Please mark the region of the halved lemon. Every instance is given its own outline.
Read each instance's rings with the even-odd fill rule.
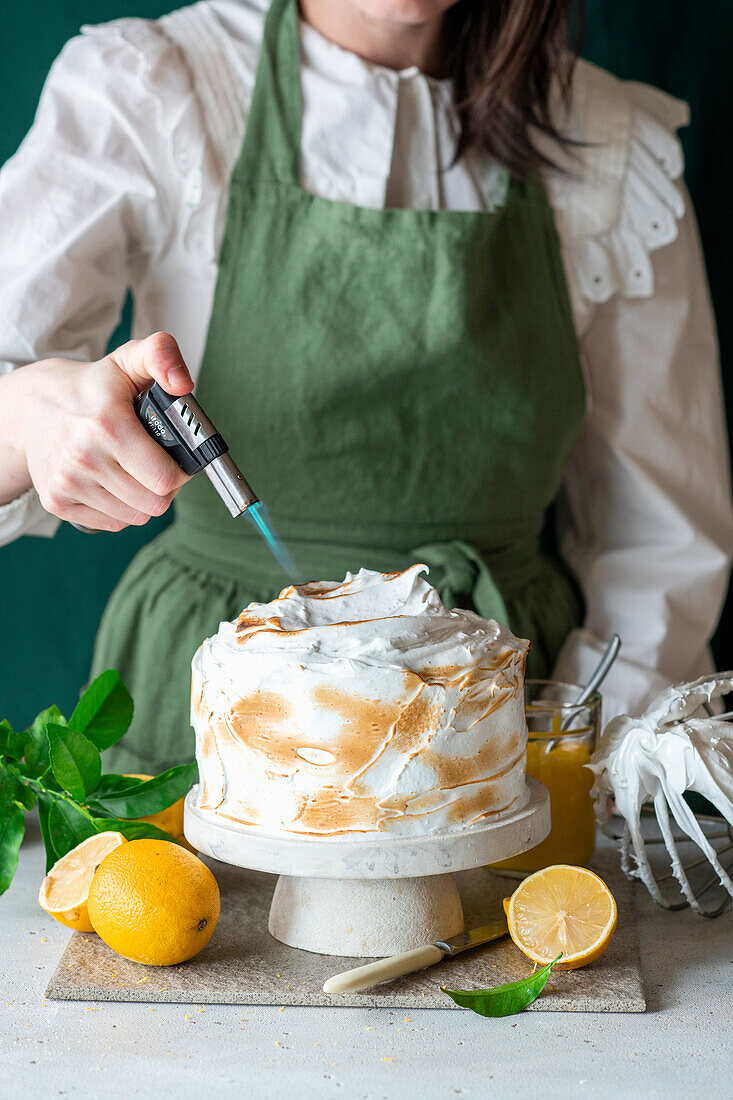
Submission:
[[[617,908],[613,895],[601,878],[586,868],[567,865],[555,865],[542,869],[527,877],[517,888],[505,905],[509,932],[514,943],[534,962],[545,965],[562,953],[557,969],[568,970],[584,966],[601,956],[611,942],[617,921]]]
[[[61,924],[79,931],[90,932],[94,931],[88,912],[87,904],[90,887],[96,869],[107,855],[126,841],[121,832],[107,831],[88,838],[56,862],[44,879],[39,892],[39,903],[44,910]]]

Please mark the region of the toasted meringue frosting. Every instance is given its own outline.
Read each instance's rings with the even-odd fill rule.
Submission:
[[[271,604],[250,604],[235,622],[223,622],[217,634],[203,642],[192,662],[192,714],[200,779],[198,808],[270,832],[326,837],[360,834],[422,835],[463,826],[510,807],[524,795],[527,730],[524,713],[524,668],[529,642],[516,638],[506,627],[468,611],[446,609],[418,563],[402,573],[380,573],[364,569],[340,583],[321,582],[286,588]]]

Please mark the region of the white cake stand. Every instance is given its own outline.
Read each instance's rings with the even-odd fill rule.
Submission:
[[[550,826],[549,796],[544,786],[528,775],[526,797],[520,807],[495,816],[485,823],[427,836],[356,839],[283,836],[227,821],[197,807],[197,786],[185,798],[184,835],[197,850],[225,863],[280,875],[271,904],[268,928],[273,936],[288,945],[318,953],[359,957],[377,957],[393,954],[459,934],[464,928],[463,912],[454,873],[509,858],[531,848],[547,836]]]

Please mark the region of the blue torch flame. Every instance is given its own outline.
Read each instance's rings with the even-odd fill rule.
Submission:
[[[286,548],[275,532],[267,509],[263,501],[257,501],[248,508],[245,514],[249,518],[263,538],[267,546],[294,584],[299,584],[298,572],[292,559]]]

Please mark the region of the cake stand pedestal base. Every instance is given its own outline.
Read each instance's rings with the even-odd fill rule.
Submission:
[[[432,941],[460,934],[464,927],[463,910],[454,874],[399,879],[342,879],[302,878],[280,875],[271,905],[268,928],[275,938],[288,945],[317,953],[361,957],[380,957],[405,951]]]
[[[542,784],[528,776],[525,795],[514,808],[464,828],[418,837],[378,836],[320,838],[278,835],[230,821],[197,806],[198,788],[194,787],[185,799],[184,829],[187,840],[201,852],[223,862],[280,875],[272,903],[268,927],[273,936],[288,945],[318,953],[359,957],[381,957],[454,936],[463,930],[463,912],[453,872],[484,866],[522,853],[546,838],[550,827],[549,795]]]

